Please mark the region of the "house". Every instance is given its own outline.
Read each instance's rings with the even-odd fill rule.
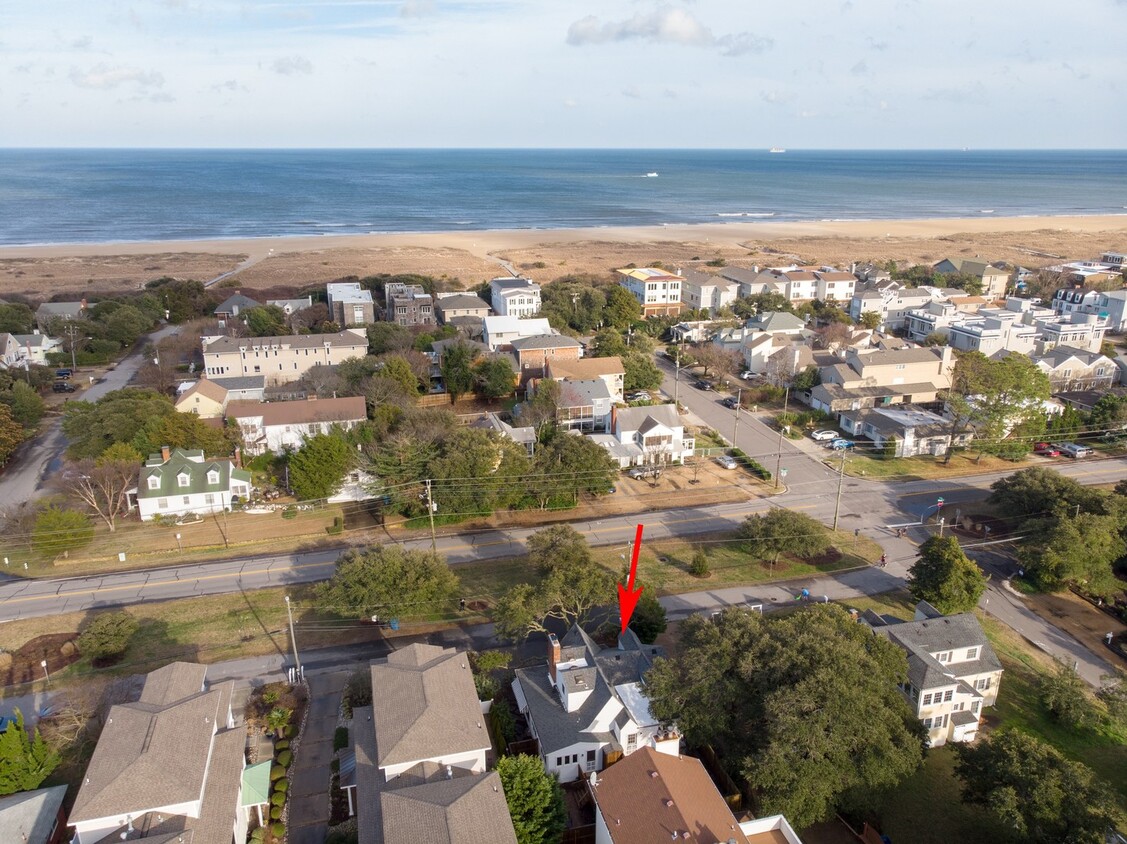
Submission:
[[[19,844],[60,844],[66,839],[67,817],[63,804],[67,788],[66,784],[16,793],[0,798],[0,830],[4,831],[6,840]]]
[[[258,455],[268,452],[281,455],[287,448],[299,450],[307,438],[328,433],[335,428],[347,431],[367,419],[365,398],[361,397],[321,398],[310,397],[302,401],[236,401],[228,403],[224,417],[239,426],[248,455]]]
[[[651,844],[672,840],[686,840],[710,843],[749,844],[749,838],[744,834],[724,797],[720,794],[701,761],[692,757],[661,753],[650,747],[643,747],[590,780],[589,789],[595,805],[595,844]]]
[[[562,381],[556,411],[556,420],[561,429],[585,432],[606,432],[610,430],[612,415],[616,400],[610,391],[605,381],[599,378],[587,380],[570,379]]]
[[[881,289],[869,289],[854,293],[850,301],[848,313],[853,320],[860,321],[864,313],[876,313],[880,320],[877,327],[886,332],[901,330],[906,327],[909,312],[925,307],[928,303],[945,298],[940,290],[932,287],[902,288],[893,283]]]
[[[556,359],[568,361],[578,361],[582,355],[583,348],[579,341],[571,337],[557,334],[544,334],[513,339],[511,345],[521,383],[526,382],[529,377],[539,378],[544,376],[549,362]]]
[[[748,293],[743,293],[745,286],[741,284],[742,295],[770,292],[777,293],[789,301],[810,301],[814,300],[846,302],[855,294],[856,277],[851,273],[826,266],[788,266],[767,268],[758,273],[746,287]]]
[[[616,409],[612,421],[616,448],[609,449],[622,468],[635,465],[658,465],[682,462],[694,453],[695,439],[687,435],[675,404],[658,405]],[[606,448],[608,443],[597,439]]]
[[[681,301],[689,309],[706,311],[712,316],[717,310],[732,305],[738,297],[739,289],[738,283],[718,276],[693,271],[685,274],[681,289]]]
[[[361,328],[332,334],[298,335],[254,338],[226,337],[210,338],[203,348],[204,370],[206,375],[213,378],[264,375],[266,387],[300,380],[308,370],[317,365],[334,366],[349,358],[366,356],[368,347],[367,338]]]
[[[88,306],[87,300],[83,299],[77,302],[45,302],[38,307],[35,313],[36,326],[40,332],[46,333],[51,325],[61,320],[68,321],[86,318]]]
[[[529,456],[534,454],[537,441],[537,433],[535,428],[528,426],[513,426],[506,422],[496,412],[487,412],[482,417],[470,424],[470,427],[494,432],[499,435],[524,446]]]
[[[989,300],[1002,298],[1006,293],[1010,277],[1009,270],[996,267],[986,261],[960,258],[946,258],[933,265],[933,271],[942,274],[961,274],[974,276],[980,279],[982,283],[982,295]]]
[[[972,437],[971,432],[964,431],[951,435],[951,421],[930,411],[908,405],[898,405],[894,407],[881,407],[842,411],[838,416],[840,427],[851,435],[870,439],[876,451],[890,449],[893,457],[902,457],[945,454],[950,446],[961,446],[967,444]]]
[[[554,357],[548,360],[546,377],[559,381],[584,381],[598,378],[604,381],[614,401],[620,404],[623,400],[625,370],[621,358],[617,356],[594,358],[584,358],[573,360],[561,357]]]
[[[778,312],[767,311],[749,319],[745,324],[745,328],[750,332],[784,336],[796,340],[802,339],[810,334],[805,321],[794,314],[782,311]]]
[[[287,318],[299,311],[312,307],[313,303],[311,295],[302,298],[286,299],[270,299],[266,301],[266,306],[278,307]]]
[[[901,693],[926,730],[930,747],[939,746],[949,742],[970,742],[976,738],[983,710],[996,702],[1003,668],[973,612],[946,616],[922,600],[916,607],[914,621],[908,622],[866,611],[861,620],[871,627],[875,635],[881,635],[905,651],[908,659],[908,682],[900,686]]]
[[[619,284],[632,294],[641,306],[643,317],[672,315],[678,314],[682,309],[682,286],[684,279],[681,275],[654,268],[631,268],[615,270]]]
[[[390,283],[385,286],[386,310],[386,320],[402,325],[411,326],[420,325],[433,327],[436,323],[433,297],[420,285],[410,285],[402,283]]]
[[[466,654],[453,649],[415,643],[371,663],[372,705],[354,708],[352,739],[355,758],[355,800],[360,844],[397,844],[408,841],[424,841],[439,844],[515,844],[516,837],[498,774],[487,770],[491,744]]]
[[[28,365],[48,365],[47,354],[63,348],[63,342],[37,331],[31,334],[10,335],[0,333],[0,369],[11,368],[22,368]]]
[[[844,363],[824,366],[820,369],[821,383],[810,389],[809,398],[812,407],[830,413],[895,404],[927,404],[936,402],[940,391],[949,388],[955,358],[949,347],[932,348],[874,349],[847,349]]]
[[[530,279],[521,277],[511,278],[495,278],[490,281],[490,292],[492,309],[495,315],[519,318],[534,317],[541,309],[541,287]]]
[[[932,335],[947,336],[951,325],[958,320],[962,319],[964,315],[958,308],[954,301],[946,300],[936,300],[928,303],[922,308],[912,309],[907,312],[906,330],[908,339],[920,344]]]
[[[1096,352],[1062,345],[1057,346],[1042,354],[1031,356],[1037,367],[1047,375],[1053,393],[1109,388],[1119,380],[1119,370],[1114,360]]]
[[[483,318],[483,341],[490,351],[501,351],[511,349],[513,341],[520,338],[552,334],[556,333],[546,318],[520,318],[513,316],[496,315]]]
[[[265,377],[261,375],[251,376],[221,377],[208,379],[227,391],[227,400],[263,400],[265,390]]]
[[[207,686],[205,665],[177,661],[146,676],[138,701],[111,706],[70,815],[70,823],[76,830],[76,844],[116,843],[120,840],[173,844],[179,840],[193,844],[230,844],[247,840],[247,815],[241,804],[241,786],[246,738],[245,727],[236,727],[231,708],[233,681]]]
[[[14,336],[8,333],[0,333],[0,369],[10,369],[22,364],[21,346]]]
[[[237,468],[230,459],[206,459],[202,450],[169,449],[166,445],[159,454],[150,455],[140,470],[137,487],[129,491],[130,509],[136,507],[143,522],[158,516],[179,516],[188,513],[213,513],[228,510],[234,502],[247,500],[252,492],[250,472]]]
[[[326,303],[332,320],[340,326],[361,326],[376,321],[375,306],[371,291],[362,287],[359,282],[335,282],[326,284]]]
[[[1115,334],[1127,333],[1127,290],[1104,291],[1086,290],[1082,288],[1064,288],[1056,291],[1051,304],[1053,311],[1059,314],[1077,313],[1094,314],[1106,322],[1108,332]]]
[[[237,317],[242,313],[252,308],[260,307],[262,304],[242,294],[240,290],[236,292],[215,308],[214,314],[217,319],[224,320],[228,320]]]
[[[642,678],[662,649],[642,644],[628,627],[615,648],[601,648],[576,624],[561,640],[549,633],[547,667],[516,669],[512,686],[520,712],[526,717],[547,772],[558,775],[561,782],[572,782],[591,772],[602,771],[608,764],[649,745],[664,753],[679,753],[679,735],[663,729],[649,709]]]
[[[179,394],[175,401],[175,407],[178,412],[192,412],[205,419],[221,418],[227,406],[229,395],[227,390],[211,379],[203,378],[196,382]]]
[[[462,317],[471,317],[482,320],[491,314],[491,306],[479,296],[463,293],[448,293],[439,295],[435,302],[435,307],[439,321],[443,324],[449,324],[452,319]]]
[[[772,280],[762,278],[761,268],[757,265],[750,268],[745,268],[728,266],[720,269],[718,275],[722,278],[737,284],[738,297],[745,298],[767,292],[773,292]]]

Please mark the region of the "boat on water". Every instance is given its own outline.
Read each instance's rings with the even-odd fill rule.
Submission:
[[[655,178],[659,176],[659,172],[649,172],[645,174],[645,177],[650,178]]]
[[[781,154],[786,152],[786,148],[777,147],[773,147],[769,149],[769,153],[776,154]]]

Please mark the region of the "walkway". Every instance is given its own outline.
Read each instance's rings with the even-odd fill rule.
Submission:
[[[294,759],[290,780],[289,801],[289,825],[287,839],[290,844],[322,844],[327,836],[330,808],[328,791],[331,777],[331,761],[333,757],[333,740],[342,693],[350,672],[338,671],[329,673],[307,674],[310,694],[309,710],[304,731]]]

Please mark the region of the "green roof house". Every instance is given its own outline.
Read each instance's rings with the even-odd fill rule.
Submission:
[[[230,508],[233,502],[246,501],[251,494],[251,473],[236,467],[230,459],[205,459],[203,450],[170,449],[164,446],[161,453],[150,455],[140,471],[137,487],[130,492],[131,501],[135,505],[143,522],[160,515],[180,516],[189,513],[198,514],[220,512]]]

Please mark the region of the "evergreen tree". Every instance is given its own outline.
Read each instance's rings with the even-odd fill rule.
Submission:
[[[57,766],[60,760],[59,755],[50,748],[37,729],[30,737],[25,728],[22,712],[17,707],[14,711],[14,720],[4,733],[0,733],[0,796],[37,789]]]

